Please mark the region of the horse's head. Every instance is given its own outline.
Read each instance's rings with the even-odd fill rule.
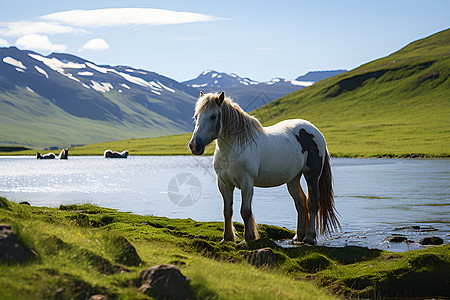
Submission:
[[[220,95],[211,93],[205,94],[200,91],[200,97],[197,102],[194,115],[195,123],[195,128],[191,139],[189,143],[189,147],[192,153],[196,155],[201,155],[204,153],[205,147],[215,139],[219,137],[221,130],[221,106],[226,97],[223,91]]]

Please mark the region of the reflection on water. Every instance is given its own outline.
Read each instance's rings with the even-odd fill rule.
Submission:
[[[36,206],[58,206],[62,204],[89,203],[144,215],[155,215],[176,218],[191,218],[199,221],[222,220],[222,201],[216,186],[216,178],[211,165],[212,157],[173,156],[157,157],[146,157],[132,156],[127,159],[117,160],[100,157],[72,157],[67,160],[37,160],[33,157],[0,157],[0,195],[17,202],[27,201]],[[400,159],[343,159],[332,159],[336,207],[339,213],[343,232],[320,239],[319,244],[336,246],[347,245],[358,245],[400,251],[419,248],[418,244],[393,244],[382,242],[390,234],[402,234],[415,242],[425,236],[439,236],[448,243],[450,238],[450,200],[450,160]],[[284,186],[273,188],[255,188],[253,211],[258,222],[281,226],[291,229],[296,228],[296,213],[293,201]],[[410,225],[431,226],[439,231],[429,232],[393,229]],[[239,212],[240,200],[239,191],[235,190],[234,216],[236,221],[242,222]],[[172,201],[174,195],[180,199],[196,199],[191,206],[178,206]],[[190,182],[183,182],[181,178],[190,178]],[[170,182],[175,180],[176,184],[168,188]],[[179,176],[188,173],[194,176]]]

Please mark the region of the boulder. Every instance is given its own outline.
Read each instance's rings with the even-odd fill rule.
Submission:
[[[22,245],[17,236],[10,225],[0,224],[0,261],[8,263],[23,263],[29,259],[31,252]]]
[[[412,241],[408,240],[406,236],[395,234],[391,236],[390,236],[385,239],[386,242],[393,243],[405,243],[407,242],[412,243]]]
[[[442,245],[444,241],[443,240],[442,238],[438,237],[426,237],[419,240],[419,243],[422,245]]]
[[[244,256],[250,264],[251,264],[257,267],[266,266],[267,266],[271,267],[277,264],[278,260],[277,256],[273,251],[271,248],[262,248],[264,249],[260,249],[247,252]]]
[[[157,299],[187,299],[191,298],[192,293],[190,285],[190,279],[184,276],[176,266],[162,264],[164,265],[157,265],[141,272],[138,278],[138,281],[141,285],[139,289],[142,292]]]

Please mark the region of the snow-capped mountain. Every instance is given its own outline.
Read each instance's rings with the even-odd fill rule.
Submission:
[[[192,130],[192,122],[191,118],[198,91],[176,81],[152,72],[125,66],[102,66],[72,55],[54,53],[46,57],[31,51],[23,51],[13,47],[0,49],[0,127],[7,129],[0,132],[0,144],[20,143],[26,145],[41,145],[40,141],[50,141],[60,146],[129,138],[146,137],[186,132]],[[24,136],[24,140],[18,140],[14,134],[20,131]],[[51,133],[53,129],[60,130]],[[79,130],[85,130],[82,135]],[[64,131],[63,136],[59,131]],[[51,129],[49,124],[54,125]]]
[[[238,102],[245,110],[250,111],[292,92],[312,84],[313,81],[288,80],[275,78],[267,82],[259,82],[233,74],[222,73],[210,70],[204,72],[194,79],[182,83],[150,71],[126,66],[117,66],[101,65],[70,54],[55,53],[45,56],[35,52],[11,48],[0,48],[0,129],[0,144],[19,144],[27,146],[44,147],[52,146],[65,147],[74,144],[85,144],[104,141],[157,136],[187,132],[192,130],[193,124],[191,119],[195,103],[200,91],[207,92],[224,91]]]
[[[307,81],[288,80],[280,78],[275,78],[267,82],[260,82],[247,78],[241,77],[233,73],[229,74],[210,70],[206,70],[200,74],[197,78],[183,82],[189,87],[198,89],[204,92],[216,92],[223,91],[237,101],[246,111],[250,111],[290,93],[310,85],[315,82]]]

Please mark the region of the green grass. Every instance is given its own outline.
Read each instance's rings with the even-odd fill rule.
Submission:
[[[103,155],[103,152],[107,149],[120,152],[127,149],[131,155],[192,155],[188,148],[188,143],[191,137],[191,133],[186,134],[174,135],[153,138],[133,139],[118,141],[105,142],[70,148],[69,152],[69,156],[74,155]],[[42,153],[51,152],[58,153],[59,155],[60,150],[54,151],[38,149],[2,152],[0,146],[0,155],[36,155],[37,150]],[[205,149],[205,154],[210,155],[214,153],[214,142]]]
[[[318,82],[312,86],[288,95],[266,105],[253,113],[267,126],[285,119],[296,118],[307,119],[317,126],[325,135],[330,152],[336,156],[405,156],[412,154],[435,157],[450,156],[450,55],[450,29],[415,42],[393,54],[364,65],[349,72]]]
[[[335,248],[331,247],[305,246],[284,249],[277,246],[272,240],[293,237],[293,232],[283,228],[263,224],[259,226],[260,240],[244,244],[220,243],[223,227],[222,222],[199,222],[189,219],[172,219],[150,216],[141,216],[86,204],[82,205],[63,205],[58,208],[35,207],[13,203],[0,196],[0,223],[11,224],[25,247],[33,251],[32,258],[26,264],[0,263],[0,299],[35,299],[64,298],[83,299],[90,295],[98,293],[107,295],[109,299],[148,299],[132,284],[140,272],[153,265],[170,263],[178,266],[183,274],[190,278],[196,299],[334,299],[332,293],[349,297],[378,298],[404,296],[448,296],[448,285],[450,265],[450,245],[439,246],[417,251],[395,254],[389,252],[358,247]],[[278,262],[274,267],[264,266],[257,268],[246,262],[245,255],[253,250],[269,247],[276,254]],[[243,239],[243,224],[234,223],[238,239]],[[118,272],[126,268],[129,272]]]

